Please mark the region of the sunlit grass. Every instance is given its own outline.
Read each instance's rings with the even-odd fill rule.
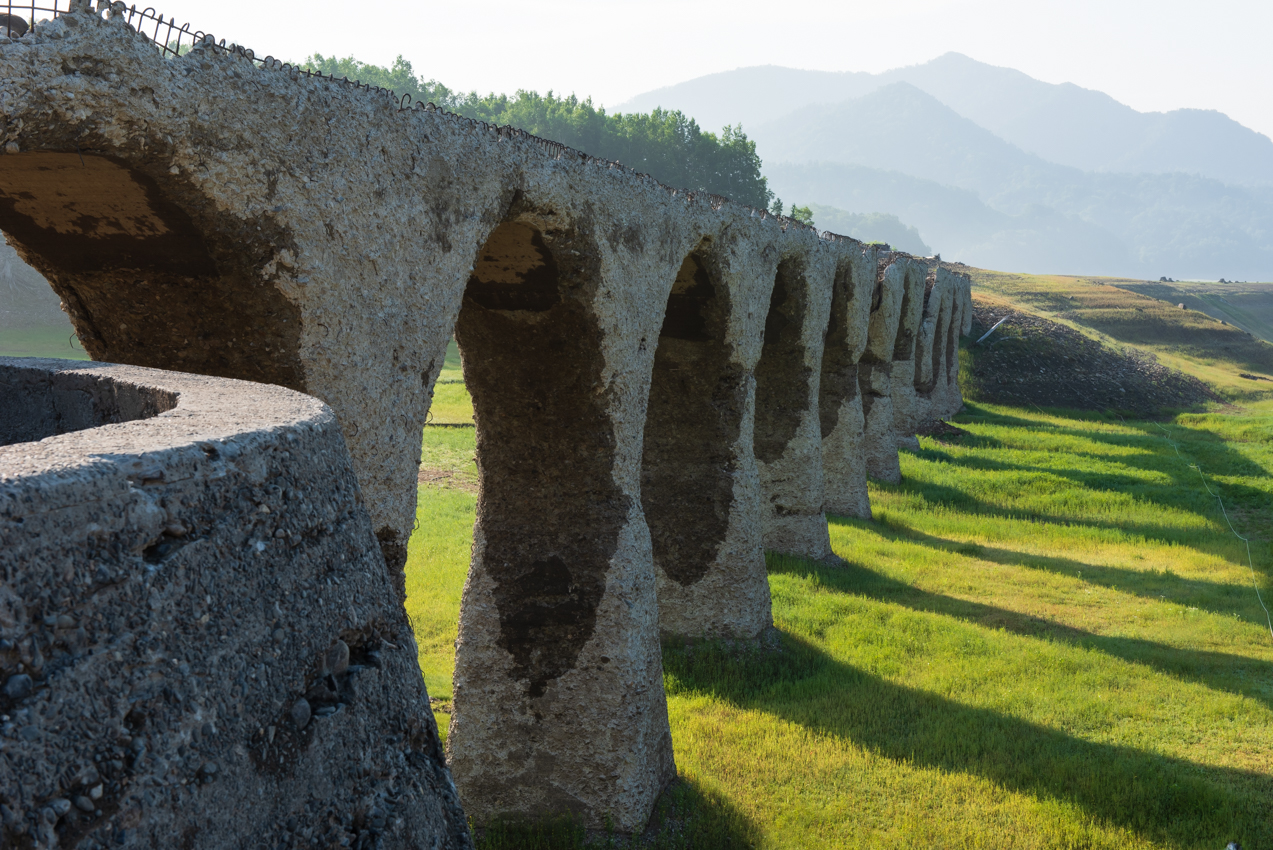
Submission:
[[[460,598],[469,563],[476,499],[472,493],[450,488],[424,487],[419,489],[418,504],[420,525],[410,539],[406,569],[407,613],[412,623],[420,653],[420,664],[431,697],[449,701]]]
[[[1270,597],[1273,418],[1194,413],[1163,424],[1183,458],[1155,424],[973,404],[957,423],[972,434],[949,446],[922,437],[920,452],[903,454],[903,483],[871,488],[876,521],[831,519],[832,544],[846,565],[834,568],[771,555],[770,580],[781,649],[740,649],[705,643],[665,647],[665,678],[679,773],[717,828],[702,846],[825,847],[1223,847],[1232,839],[1254,848],[1273,842],[1273,646],[1240,541],[1233,537],[1190,464],[1199,464],[1253,543],[1258,579]],[[458,599],[468,558],[472,495],[426,487],[421,492],[421,532],[412,540],[409,605],[421,634],[421,662],[432,694],[448,697]]]
[[[460,355],[456,342],[453,338],[448,344],[445,360],[434,388],[434,393],[429,412],[429,421],[434,424],[442,425],[473,424],[472,400],[463,382]]]
[[[475,429],[459,427],[426,427],[424,431],[421,458],[421,468],[424,475],[436,479],[436,483],[444,483],[456,486],[475,488],[477,481],[477,470],[475,456]]]

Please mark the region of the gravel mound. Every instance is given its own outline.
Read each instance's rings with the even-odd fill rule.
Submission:
[[[1007,319],[985,342],[969,347],[973,357],[972,375],[975,399],[993,403],[1022,404],[1099,411],[1109,410],[1142,417],[1223,400],[1204,382],[1158,363],[1154,355],[1134,350],[1118,351],[1061,324],[999,306],[975,304],[971,340],[977,340],[1006,315]]]

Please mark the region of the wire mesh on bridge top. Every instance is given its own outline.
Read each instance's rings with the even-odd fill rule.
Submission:
[[[92,11],[110,18],[122,18],[128,26],[148,39],[165,55],[182,56],[197,44],[205,43],[220,51],[237,53],[262,66],[295,71],[306,76],[323,78],[377,92],[394,93],[384,88],[332,76],[278,60],[270,56],[258,60],[252,50],[220,40],[200,30],[192,29],[189,23],[178,24],[174,18],[167,19],[152,7],[140,9],[135,5],[129,6],[122,2],[106,2],[98,0],[95,5],[89,0],[47,0],[25,3],[0,0],[0,37],[19,38],[36,29],[43,23],[76,10]],[[401,109],[409,108],[412,104],[411,96],[405,95],[398,100]],[[420,108],[426,104],[416,103]]]

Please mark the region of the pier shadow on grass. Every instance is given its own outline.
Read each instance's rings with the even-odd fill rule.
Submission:
[[[1055,462],[1045,466],[1009,462],[982,455],[955,456],[941,449],[923,448],[913,454],[919,459],[987,472],[1022,472],[1043,474],[1064,478],[1085,489],[1123,494],[1130,493],[1141,499],[1175,509],[1187,511],[1223,523],[1213,497],[1207,493],[1197,470],[1176,455],[1166,443],[1160,443],[1161,452],[1116,457],[1068,452],[1074,458],[1090,457],[1149,473],[1163,473],[1170,479],[1165,482],[1151,481],[1135,475],[1094,470]],[[1215,475],[1261,480],[1269,477],[1263,468],[1235,451],[1207,444],[1206,451],[1211,461],[1202,467],[1209,470],[1207,479],[1212,489],[1216,489]],[[1226,505],[1230,507],[1267,507],[1270,490],[1229,480],[1222,485]],[[908,487],[905,478],[900,489],[922,491],[929,485],[918,483]],[[1184,451],[1197,450],[1192,446],[1183,446]]]
[[[1182,577],[1166,571],[1138,570],[1089,564],[1069,558],[1032,554],[994,546],[961,542],[927,534],[890,515],[884,515],[879,522],[867,523],[836,517],[828,518],[831,524],[852,524],[892,541],[907,541],[950,554],[971,555],[983,560],[1008,566],[1015,566],[1072,577],[1088,583],[1147,599],[1156,599],[1194,607],[1223,616],[1235,616],[1246,622],[1267,628],[1268,622],[1252,591],[1252,585],[1245,583],[1224,583]]]
[[[990,710],[967,706],[924,691],[902,686],[837,660],[809,642],[784,633],[781,652],[743,651],[722,642],[670,645],[664,651],[665,681],[669,694],[708,694],[744,709],[768,713],[823,735],[840,738],[888,759],[920,767],[979,776],[1015,792],[1074,805],[1099,822],[1128,829],[1148,839],[1175,846],[1223,846],[1234,839],[1249,847],[1273,846],[1273,820],[1268,815],[1268,800],[1273,794],[1273,780],[1256,773],[1205,766],[1127,747],[1091,742]]]
[[[1061,424],[986,410],[969,403],[965,411],[951,420],[957,422],[1019,427],[1028,430],[1043,430],[1110,446],[1141,449],[1141,454],[1113,457],[1079,451],[1075,455],[1096,457],[1149,471],[1165,471],[1162,466],[1171,466],[1169,473],[1178,479],[1197,474],[1188,465],[1200,461],[1208,474],[1259,478],[1268,475],[1270,469],[1232,448],[1233,437],[1199,425],[1178,425],[1169,420],[1161,422],[1138,419],[1126,419],[1080,411],[1044,408],[1043,415],[1074,424]],[[972,434],[959,444],[971,448],[992,448],[1004,446],[997,438]],[[1122,432],[1097,431],[1083,425],[1105,424],[1126,429]],[[1247,419],[1246,431],[1259,430],[1259,425]],[[1170,445],[1174,441],[1184,458],[1178,457]],[[970,458],[959,458],[956,462],[964,462]]]
[[[1077,647],[1093,649],[1130,663],[1145,665],[1179,680],[1254,699],[1273,710],[1273,663],[1261,659],[1221,652],[1180,648],[1147,639],[1099,635],[1042,617],[922,590],[849,561],[836,568],[811,567],[807,562],[770,557],[770,573],[788,573],[801,576],[815,574],[824,588],[903,606],[912,610],[947,616],[990,629],[1000,629],[1023,636],[1063,642]]]

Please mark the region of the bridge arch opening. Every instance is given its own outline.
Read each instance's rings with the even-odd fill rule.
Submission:
[[[607,810],[625,825],[645,817],[672,764],[658,653],[656,587],[647,552],[633,532],[641,526],[636,489],[621,476],[621,458],[630,457],[632,440],[614,417],[620,405],[608,387],[605,331],[598,316],[607,297],[600,250],[585,225],[516,195],[509,212],[480,248],[463,296],[455,331],[475,422],[478,496],[470,566],[461,601],[453,683],[453,712],[448,740],[449,762],[467,812],[480,823],[502,816],[533,817],[569,811],[598,824]]]
[[[845,404],[851,403],[858,393],[858,363],[851,336],[851,321],[850,308],[857,295],[857,289],[862,282],[855,279],[853,265],[845,262],[837,269],[833,282],[830,316],[825,335],[819,387],[819,412],[821,435],[825,441],[835,429]]]
[[[909,257],[898,261],[902,268],[902,293],[898,324],[893,347],[893,361],[908,361],[914,359],[923,310],[926,281],[926,267],[920,262]]]
[[[656,567],[682,587],[694,584],[704,576],[715,559],[728,525],[733,496],[733,449],[741,426],[746,390],[745,377],[737,367],[731,368],[729,347],[725,340],[729,308],[727,294],[713,282],[705,256],[696,250],[684,259],[670,293],[655,353],[643,443],[642,504],[651,536]]]
[[[810,405],[809,379],[812,371],[806,362],[803,330],[809,305],[806,285],[803,280],[804,266],[799,260],[787,259],[778,265],[765,322],[763,347],[755,372],[756,387],[755,444],[756,457],[761,463],[770,464],[780,459],[799,428],[802,417]]]
[[[875,262],[873,249],[866,249],[863,255],[842,263],[837,268],[833,282],[830,316],[825,337],[819,389],[819,413],[822,450],[824,510],[837,515],[870,518],[871,514],[863,455],[864,417],[859,381],[859,362],[866,343],[868,311],[874,286]]]
[[[705,241],[683,259],[669,295],[654,358],[644,432],[641,488],[643,509],[651,537],[658,587],[661,632],[695,637],[709,634],[751,638],[770,623],[769,597],[760,538],[755,529],[740,527],[734,520],[745,466],[740,445],[747,405],[748,379],[728,340],[731,303],[712,259],[710,242]]]
[[[292,243],[287,233],[269,219],[242,221],[218,212],[197,190],[178,177],[135,166],[113,156],[83,152],[27,152],[0,156],[0,228],[21,259],[42,275],[60,297],[84,347],[93,359],[277,384],[304,392],[305,377],[298,355],[301,326],[299,311],[277,288],[262,280],[262,270],[274,257],[278,246]]]
[[[573,667],[583,645],[592,637],[608,567],[630,507],[612,476],[616,445],[604,398],[597,393],[604,367],[600,329],[586,297],[596,286],[595,271],[578,262],[565,263],[561,258],[581,255],[570,233],[553,233],[531,222],[513,219],[498,225],[482,248],[465,291],[456,329],[466,384],[473,401],[479,485],[474,557],[481,559],[493,584],[499,623],[496,643],[514,658],[513,675],[526,681],[529,697],[542,697],[549,684]]]
[[[813,298],[829,294],[825,282],[812,277],[825,273],[809,269],[814,260],[802,253],[782,259],[777,266],[764,327],[762,347],[755,371],[755,407],[754,448],[764,498],[764,549],[817,559],[832,555],[823,507],[820,427],[815,418],[819,375],[811,361],[820,356],[823,326],[811,327],[825,316],[825,305],[814,307]]]
[[[920,341],[921,346],[917,351],[915,379],[915,392],[929,396],[944,378],[942,372],[946,350],[946,339],[950,324],[953,293],[947,280],[935,274],[930,280],[925,301],[925,318],[923,335]],[[931,332],[931,340],[926,338]]]

